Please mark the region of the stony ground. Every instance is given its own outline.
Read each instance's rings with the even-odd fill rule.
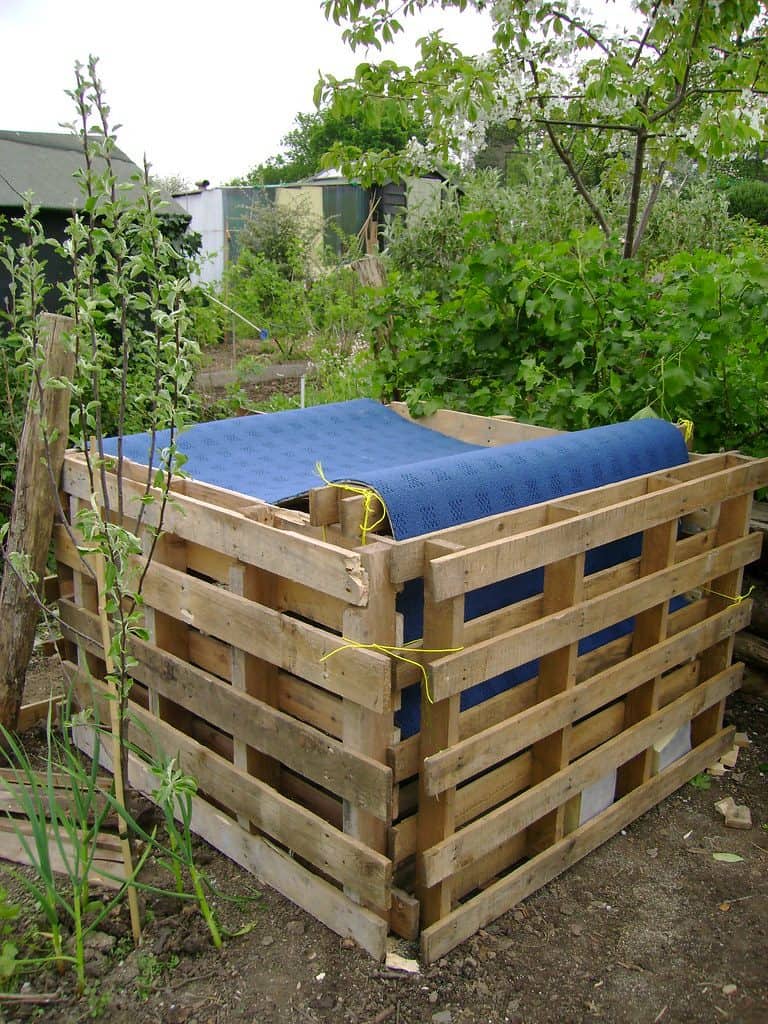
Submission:
[[[293,1024],[503,1024],[575,1024],[598,1021],[632,1024],[765,1023],[768,1019],[768,764],[768,699],[764,681],[755,694],[738,694],[729,705],[729,719],[752,738],[733,771],[704,790],[689,784],[555,881],[431,967],[412,975],[388,970],[265,887],[254,902],[256,880],[201,843],[197,854],[218,891],[239,900],[216,899],[220,918],[232,932],[245,928],[247,933],[226,939],[222,952],[213,950],[200,918],[167,899],[148,900],[143,947],[132,949],[124,916],[112,917],[91,943],[88,991],[77,1000],[69,977],[47,972],[31,976],[20,988],[24,1003],[0,1002],[0,1019],[9,1022],[37,1019],[56,1024],[106,1020],[113,1024]],[[713,804],[727,794],[750,807],[754,825],[748,832],[726,829]],[[31,686],[46,684],[53,670],[39,663]],[[728,864],[712,857],[719,852],[737,853],[742,860]],[[19,895],[18,883],[4,870],[0,882]],[[397,952],[414,957],[415,950],[400,942]],[[24,927],[37,924],[30,909]]]

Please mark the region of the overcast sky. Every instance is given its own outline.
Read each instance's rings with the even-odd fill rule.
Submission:
[[[319,70],[345,77],[365,55],[351,52],[342,44],[340,28],[324,20],[319,0],[128,0],[0,0],[0,130],[54,131],[74,117],[72,103],[63,90],[73,87],[73,63],[97,54],[114,121],[122,125],[117,134],[120,147],[137,163],[147,154],[157,175],[179,174],[191,182],[206,178],[219,185],[279,151],[279,139],[290,129],[296,112],[313,110],[312,97]],[[490,24],[482,15],[434,12],[418,21],[418,31],[409,31],[411,42],[429,29],[444,26],[446,37],[470,52],[481,52],[490,44]],[[401,45],[385,54],[404,63],[413,59],[414,49]]]

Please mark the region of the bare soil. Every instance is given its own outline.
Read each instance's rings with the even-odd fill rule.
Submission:
[[[61,1024],[103,1019],[113,1024],[219,1024],[226,1022],[334,1024],[575,1024],[592,1021],[663,1024],[730,1021],[736,1024],[764,1024],[768,1019],[768,834],[763,827],[768,821],[768,702],[764,680],[756,680],[755,694],[739,693],[730,701],[728,718],[753,741],[741,752],[736,769],[704,790],[689,784],[560,877],[435,964],[413,975],[387,970],[200,841],[197,855],[221,896],[214,899],[220,919],[229,930],[249,929],[245,935],[227,938],[221,953],[212,948],[201,919],[168,899],[147,899],[142,948],[132,949],[125,912],[110,918],[93,942],[87,995],[77,999],[71,978],[48,971],[30,977],[20,990],[30,1001],[20,1005],[0,1002],[0,1019],[9,1022],[36,1019]],[[754,826],[748,831],[727,830],[713,804],[727,794],[750,807]],[[59,685],[58,668],[53,659],[36,661],[28,679],[27,700],[38,698]],[[744,858],[735,864],[714,860],[714,852],[733,852]],[[0,877],[15,897],[21,890],[6,869]],[[393,945],[401,955],[416,957],[417,950],[400,941]],[[25,899],[25,927],[38,923]],[[62,1001],[44,1004],[38,1000],[45,993]]]

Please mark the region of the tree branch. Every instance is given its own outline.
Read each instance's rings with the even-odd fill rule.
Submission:
[[[610,237],[610,228],[602,212],[596,203],[568,152],[563,146],[556,134],[553,125],[545,120],[541,120],[558,157],[566,168],[580,196],[584,199],[606,238]],[[534,82],[538,89],[539,81],[535,63],[531,60],[529,64]],[[543,100],[539,98],[539,103],[543,107]]]
[[[663,161],[659,167],[657,178],[654,183],[647,203],[644,210],[638,226],[632,248],[631,256],[636,256],[645,234],[649,223],[651,214],[660,194],[663,182],[666,165]]]

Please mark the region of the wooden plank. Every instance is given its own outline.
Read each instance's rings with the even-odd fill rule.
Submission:
[[[448,555],[431,563],[432,583],[437,598],[442,600],[540,567],[543,563],[558,560],[680,517],[693,509],[752,491],[768,484],[768,458],[724,470],[711,476],[682,483],[671,482],[669,486],[605,508],[587,511],[571,519]],[[569,504],[574,496],[568,496]]]
[[[584,584],[585,554],[581,553],[545,566],[544,576],[542,612],[544,616],[556,615],[579,603],[583,598]],[[538,700],[542,701],[561,693],[571,691],[575,688],[578,653],[578,642],[571,642],[541,657],[539,669]],[[567,767],[571,754],[571,724],[566,722],[554,732],[542,736],[532,747],[532,783],[535,784]],[[527,831],[526,848],[529,856],[561,839],[563,834],[566,806],[561,805],[531,824]],[[559,520],[573,518],[574,512],[566,508],[554,507],[551,518]]]
[[[16,731],[19,735],[41,721],[46,721],[50,713],[55,722],[57,715],[57,709],[63,702],[63,694],[52,695],[48,698],[22,705],[19,711],[16,726]]]
[[[387,924],[380,917],[348,900],[342,892],[301,865],[293,857],[262,837],[250,834],[241,828],[235,820],[216,809],[198,795],[192,798],[192,828],[196,833],[240,866],[251,872],[340,936],[351,938],[376,959],[383,960],[386,953]],[[129,757],[129,781],[136,789],[150,798],[158,782],[143,761],[131,753]],[[85,725],[77,729],[78,744],[88,753],[93,753],[92,731]],[[106,767],[110,767],[108,753],[102,745],[102,758]]]
[[[385,820],[391,805],[392,774],[389,768],[364,754],[346,749],[342,743],[259,699],[224,683],[188,663],[137,638],[132,638],[128,651],[139,663],[130,669],[131,675],[143,683],[152,680],[159,693],[184,705],[188,710],[247,745],[257,749],[301,774]],[[89,648],[97,652],[101,650],[96,617],[66,601],[61,602],[61,621],[64,629],[74,628],[82,639],[90,641]]]
[[[644,531],[642,552],[640,562],[640,576],[646,576],[664,569],[674,563],[678,521],[674,519],[668,523],[663,523]],[[634,624],[632,650],[633,654],[655,647],[666,639],[669,619],[669,601],[663,601],[637,614]],[[643,681],[640,685],[628,692],[625,701],[625,729],[658,711],[661,679],[660,673]],[[648,748],[619,768],[616,792],[620,797],[649,779],[652,772],[652,749]]]
[[[231,684],[234,692],[240,691],[258,700],[261,705],[277,707],[279,703],[279,687],[277,667],[235,647],[231,647]],[[233,727],[233,761],[238,768],[256,776],[275,788],[279,788],[280,776],[280,760],[273,754],[265,752],[261,744],[253,746],[242,740]],[[273,596],[272,577],[250,566],[236,564],[231,567],[228,580],[230,592],[267,606],[271,606]]]
[[[501,513],[468,523],[460,524],[427,535],[399,541],[393,554],[391,567],[393,583],[402,583],[420,576],[423,569],[423,546],[427,539],[448,541],[460,544],[467,550],[506,538],[512,538],[547,525],[547,502]],[[642,475],[616,483],[566,496],[569,504],[577,503],[583,515],[647,495],[649,475]],[[702,456],[698,461],[676,467],[665,475],[678,482],[703,479],[728,469],[734,462],[731,454]]]
[[[317,815],[292,802],[259,780],[238,769],[219,755],[130,702],[129,738],[140,749],[153,744],[166,753],[173,751],[181,768],[196,779],[201,789],[211,797],[245,817],[270,836],[343,884],[351,884],[377,905],[388,906],[391,877],[391,865],[388,859],[330,825]],[[91,692],[91,684],[97,701],[103,701],[105,689],[102,683],[86,681],[74,664],[64,663],[64,669],[73,684],[81,689],[87,700]]]
[[[443,786],[456,785],[487,769],[568,723],[572,723],[626,694],[644,680],[668,671],[675,665],[699,654],[709,646],[744,627],[749,621],[751,610],[749,601],[745,601],[683,631],[653,647],[640,652],[584,681],[573,689],[526,708],[512,717],[474,734],[429,758],[424,764],[425,786],[429,794],[439,793]]]
[[[366,575],[371,584],[369,603],[365,609],[349,609],[344,618],[344,637],[354,643],[390,645],[396,644],[396,593],[389,581],[389,548],[378,543],[360,549]],[[384,767],[394,728],[392,705],[392,685],[391,664],[387,656],[388,668],[386,700],[381,702],[377,708],[362,706],[361,702],[344,699],[342,706],[342,742],[346,751],[364,753]],[[344,800],[344,831],[383,856],[387,851],[388,829],[394,814],[393,798],[395,793],[392,789],[386,815],[373,815],[353,801]],[[365,899],[365,893],[353,885],[347,888],[354,899]],[[330,660],[342,660],[355,651],[344,651]],[[386,768],[389,779],[392,772]]]
[[[281,710],[335,738],[342,738],[342,699],[282,671],[279,675],[280,696],[279,705]]]
[[[423,853],[453,834],[456,826],[456,789],[447,788],[436,797],[428,796],[419,778],[417,844],[417,876],[422,925],[432,924],[450,911],[452,903],[452,886],[450,880],[442,880],[436,885],[428,885],[425,881],[422,868]],[[463,596],[444,602],[436,602],[428,584],[429,575],[425,573],[424,608],[423,616],[424,648],[428,651],[462,648],[465,611]],[[459,697],[453,696],[439,702],[434,702],[426,686],[421,686],[419,756],[421,762],[444,747],[453,745],[458,739]],[[447,552],[446,544],[433,543],[425,546],[425,557],[427,561]]]
[[[146,607],[162,608],[164,612],[225,642],[310,680],[319,686],[375,710],[384,710],[391,706],[391,663],[387,656],[374,651],[351,649],[323,661],[323,657],[343,646],[340,638],[312,625],[307,624],[166,566],[151,564],[145,579],[143,593]],[[69,565],[78,557],[64,532],[56,530],[57,559]]]
[[[392,902],[389,918],[389,927],[395,934],[408,941],[414,941],[418,938],[419,930],[419,916],[420,908],[419,901],[414,897],[400,888],[394,887],[392,891]]]
[[[669,734],[738,688],[743,666],[738,664],[703,683],[693,691],[679,698],[579,759],[568,767],[533,786],[524,793],[440,843],[424,854],[424,868],[427,881],[434,884],[458,870],[531,824],[573,795],[595,782],[607,772],[621,765],[657,740]]]
[[[545,617],[535,622],[436,661],[429,667],[430,683],[434,697],[439,700],[526,663],[570,642],[590,635],[622,618],[628,617],[699,586],[707,580],[728,572],[753,560],[759,547],[759,535],[751,535],[641,578],[594,599],[582,602],[569,609]]]
[[[717,544],[723,544],[741,537],[749,531],[753,496],[751,492],[722,503],[715,532]],[[743,566],[735,566],[712,580],[704,589],[710,615],[741,600],[744,573]],[[701,656],[702,673],[704,677],[716,674],[730,665],[733,655],[734,637],[730,636],[719,641]],[[691,727],[691,741],[695,745],[722,730],[726,703],[722,701],[718,706],[709,709],[693,721]],[[762,541],[762,533],[751,536]],[[759,557],[759,546],[755,557]]]
[[[96,852],[88,874],[89,882],[117,891],[124,883],[124,870],[119,837],[103,833],[96,839]],[[0,859],[34,867],[38,866],[35,840],[32,833],[32,824],[27,820],[0,820]],[[48,859],[53,871],[60,874],[69,874],[68,864],[72,864],[77,852],[61,828],[54,830],[53,825],[48,825]]]
[[[491,446],[513,443],[557,434],[562,432],[555,429],[521,422],[505,416],[489,417],[443,409],[424,417],[416,418],[411,417],[406,404],[401,402],[393,402],[388,406],[405,419],[427,428],[470,444]]]
[[[463,905],[421,934],[421,952],[426,964],[433,963],[467,938],[564,871],[673,792],[696,774],[704,769],[732,744],[734,729],[726,729],[711,738],[570,834]]]
[[[313,538],[259,523],[240,512],[180,493],[165,508],[163,528],[181,538],[215,550],[222,554],[307,585],[358,606],[366,605],[368,598],[368,582],[359,555]],[[86,469],[80,461],[68,454],[64,459],[63,486],[66,493],[89,500],[90,493]],[[138,502],[144,493],[144,485],[125,479],[124,486],[126,503]],[[156,502],[145,507],[145,523],[157,527],[160,503]],[[112,501],[116,495],[114,474],[109,474],[109,491]]]

